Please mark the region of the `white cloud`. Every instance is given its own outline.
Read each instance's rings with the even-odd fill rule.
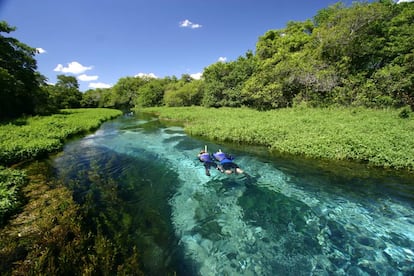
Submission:
[[[194,23],[187,19],[184,19],[186,20],[180,22],[179,25],[179,26],[184,28],[188,28],[195,29],[200,28],[203,26],[200,24]]]
[[[159,78],[153,73],[138,73],[138,74],[133,77],[148,78]]]
[[[102,88],[109,88],[113,86],[110,84],[108,84],[100,82],[91,82],[93,83],[89,83],[88,87],[93,89]]]
[[[227,60],[227,58],[225,57],[219,57],[218,60],[220,62],[226,62]]]
[[[88,70],[90,70],[94,67],[91,66],[87,67],[88,66],[84,66],[79,63],[75,61],[74,61],[67,64],[67,67],[65,67],[61,64],[58,64],[54,70],[54,71],[59,72],[76,74],[80,74]]]
[[[200,28],[203,26],[199,24],[192,24],[191,27],[193,29]]]
[[[401,0],[397,1],[397,4],[405,2],[413,2],[414,0]]]
[[[98,79],[100,77],[96,75],[89,75],[84,74],[77,76],[77,78],[78,80],[87,82],[90,81],[94,81]]]
[[[190,75],[192,78],[197,80],[201,79],[202,75],[203,74],[199,72],[199,73],[190,74]]]
[[[40,54],[47,53],[45,52],[47,51],[42,48],[36,48],[36,54]]]

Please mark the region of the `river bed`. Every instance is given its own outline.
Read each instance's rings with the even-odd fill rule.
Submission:
[[[81,204],[90,203],[90,220],[93,224],[98,216],[105,231],[130,246],[137,246],[144,271],[149,275],[162,275],[176,273],[180,275],[412,275],[414,271],[414,177],[366,169],[362,166],[320,166],[308,161],[293,160],[272,156],[252,147],[218,144],[187,136],[181,127],[163,125],[153,116],[125,116],[103,124],[95,133],[67,143],[62,153],[50,160],[57,176],[73,190],[75,199]],[[247,173],[240,175],[226,175],[216,170],[211,170],[211,176],[206,176],[202,165],[195,156],[206,145],[210,151],[221,149],[236,156],[235,162]]]

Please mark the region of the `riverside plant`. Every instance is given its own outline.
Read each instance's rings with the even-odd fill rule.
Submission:
[[[414,120],[411,112],[406,116],[400,116],[402,110],[396,109],[339,108],[309,108],[305,107],[289,108],[266,111],[261,111],[245,108],[219,108],[185,107],[174,108],[168,107],[145,108],[141,111],[158,114],[161,119],[178,121],[184,124],[186,132],[191,135],[204,137],[216,141],[266,146],[272,153],[284,153],[305,156],[310,158],[340,160],[351,160],[367,163],[372,166],[413,171],[414,167]]]
[[[97,128],[102,122],[123,114],[120,110],[97,108],[99,109],[66,109],[61,111],[61,113],[48,116],[41,116],[22,118],[0,125],[0,164],[6,165],[42,156],[48,153],[54,152],[62,148],[65,140],[74,135],[85,133]]]

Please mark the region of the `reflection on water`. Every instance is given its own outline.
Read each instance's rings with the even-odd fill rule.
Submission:
[[[411,275],[414,271],[414,179],[387,175],[358,177],[358,174],[346,174],[335,168],[324,169],[306,163],[273,158],[263,154],[257,154],[227,146],[208,143],[209,149],[231,150],[239,164],[248,174],[239,176],[227,176],[212,170],[212,177],[206,177],[196,155],[206,142],[187,137],[179,127],[167,127],[150,117],[127,117],[106,123],[94,134],[68,144],[62,154],[53,161],[59,176],[73,189],[75,197],[88,211],[87,219],[93,229],[103,232],[125,248],[125,255],[136,245],[145,271],[152,276],[176,272],[181,275]]]

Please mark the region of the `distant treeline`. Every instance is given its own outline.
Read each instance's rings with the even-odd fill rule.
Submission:
[[[58,108],[89,107],[108,107],[123,108],[161,106],[185,106],[198,105],[206,107],[249,107],[261,110],[266,110],[301,105],[320,107],[325,106],[360,106],[377,108],[409,106],[414,110],[414,3],[407,2],[398,4],[391,0],[381,0],[371,3],[354,2],[351,6],[345,6],[341,2],[321,10],[312,18],[303,22],[289,21],[284,29],[267,31],[264,35],[258,38],[255,51],[249,51],[235,60],[228,62],[217,62],[203,69],[202,79],[196,80],[187,75],[160,78],[138,77],[122,77],[112,88],[89,90],[84,93],[79,92],[79,86],[75,77],[62,75],[58,76],[58,83],[54,86],[45,84],[45,79],[36,71],[35,50],[13,39],[0,36],[0,117],[9,117],[21,114],[46,113]],[[13,29],[4,22],[0,25],[0,31],[9,33]]]

